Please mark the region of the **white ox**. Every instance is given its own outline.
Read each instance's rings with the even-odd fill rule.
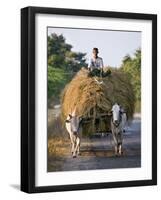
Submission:
[[[75,110],[70,114],[68,115],[66,120],[65,122],[66,128],[69,134],[71,142],[71,151],[73,158],[78,157],[76,156],[80,154],[80,140],[79,131],[81,118],[79,117],[75,114]]]
[[[122,146],[123,134],[126,123],[127,118],[126,115],[126,114],[117,103],[115,103],[112,108],[111,126],[111,129],[114,141],[115,149],[115,155],[121,155],[122,153]]]

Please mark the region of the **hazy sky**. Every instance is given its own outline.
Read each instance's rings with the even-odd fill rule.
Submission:
[[[48,28],[48,34],[50,35],[51,33],[62,34],[66,38],[66,42],[72,45],[73,46],[72,51],[87,53],[87,63],[91,56],[93,47],[97,47],[99,50],[99,56],[103,58],[104,64],[106,66],[108,65],[116,67],[120,66],[123,58],[126,54],[134,55],[133,54],[137,48],[141,47],[141,32],[130,32],[124,31],[94,30],[77,29],[63,28]]]

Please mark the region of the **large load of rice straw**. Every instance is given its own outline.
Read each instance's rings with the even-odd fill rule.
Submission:
[[[116,69],[112,70],[111,74],[106,77],[102,78],[98,77],[88,77],[88,69],[82,68],[75,76],[70,83],[66,85],[61,97],[61,111],[62,121],[65,122],[66,117],[71,114],[74,109],[76,109],[76,114],[83,118],[82,123],[82,133],[85,135],[90,135],[99,132],[105,132],[110,131],[110,117],[109,113],[111,110],[113,104],[116,103],[120,104],[123,107],[127,114],[128,119],[131,119],[133,117],[135,100],[134,95],[133,88],[130,81],[129,75]]]

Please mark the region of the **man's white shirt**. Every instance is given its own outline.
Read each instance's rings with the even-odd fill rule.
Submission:
[[[97,57],[95,60],[95,58],[91,58],[89,61],[88,68],[92,69],[92,70],[96,68],[98,69],[102,69],[103,67],[103,59],[101,57]]]

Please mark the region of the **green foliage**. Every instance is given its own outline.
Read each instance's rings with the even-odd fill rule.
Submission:
[[[66,43],[66,41],[63,35],[58,35],[54,33],[49,36],[48,37],[48,88],[48,99],[49,99],[54,96],[54,99],[58,100],[60,95],[61,91],[64,87],[71,79],[76,72],[80,70],[82,66],[87,66],[85,57],[86,53],[77,52],[73,52],[71,49],[72,49],[72,45]]]
[[[122,71],[123,69],[123,71],[128,73],[131,79],[132,84],[134,89],[135,95],[136,100],[137,104],[141,101],[141,49],[137,49],[134,55],[134,57],[131,57],[128,55],[125,56],[122,62],[121,69]]]
[[[72,45],[66,43],[66,41],[63,35],[58,35],[54,33],[49,36],[48,37],[48,65],[55,68],[59,68],[72,71],[75,72],[79,71],[82,66],[86,66],[86,58],[85,60],[86,53],[76,52],[74,52],[70,49],[72,49]]]
[[[60,92],[64,87],[69,78],[69,74],[68,76],[66,75],[64,70],[63,69],[55,68],[54,68],[50,66],[48,66],[48,98],[50,98],[54,93],[54,95],[59,97],[59,94]]]

